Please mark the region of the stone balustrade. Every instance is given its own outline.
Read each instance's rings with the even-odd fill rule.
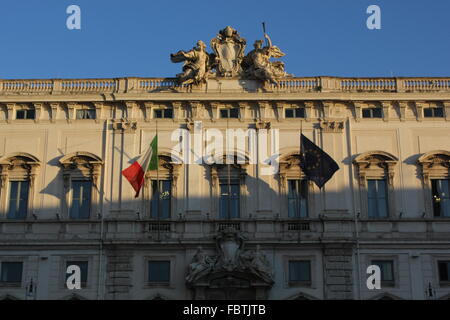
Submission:
[[[203,241],[212,238],[217,232],[230,229],[242,232],[247,235],[249,241],[288,241],[320,241],[324,240],[349,241],[354,240],[355,222],[350,216],[344,219],[340,218],[304,219],[300,220],[282,219],[239,219],[230,221],[209,219],[197,220],[174,219],[157,221],[145,219],[141,220],[123,219],[105,219],[103,229],[103,239],[113,241],[166,241],[170,242],[182,240]],[[97,241],[102,231],[101,220],[88,220],[84,221],[68,220],[42,220],[24,221],[0,220],[0,243],[13,243],[32,242],[36,240],[47,241],[65,240],[82,241]],[[380,236],[386,241],[392,240],[419,241],[431,240],[440,241],[448,239],[448,230],[450,223],[447,219],[388,219],[370,220],[358,220],[359,239],[367,241],[376,241]]]
[[[170,90],[188,92],[194,88],[188,85],[179,86],[175,78],[112,78],[110,79],[48,79],[0,80],[0,95],[40,95],[77,94],[126,93],[133,92],[148,93]],[[351,78],[329,77],[297,77],[280,79],[278,85],[266,85],[264,89],[276,92],[450,92],[450,78]],[[214,90],[205,85],[196,89],[207,92]],[[232,79],[213,78],[207,81],[220,81]]]

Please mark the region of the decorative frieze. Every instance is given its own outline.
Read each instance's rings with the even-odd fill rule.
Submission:
[[[330,133],[342,133],[344,128],[344,121],[334,120],[324,120],[320,121],[320,128],[321,128],[323,132]]]
[[[120,132],[127,133],[135,133],[135,132],[137,128],[137,121],[133,120],[124,119],[120,119],[118,120],[112,120],[112,128],[115,134],[116,133]]]

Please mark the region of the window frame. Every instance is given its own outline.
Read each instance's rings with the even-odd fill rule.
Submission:
[[[289,120],[294,119],[305,119],[306,117],[306,108],[302,107],[287,107],[285,108],[284,109],[284,118]],[[287,115],[288,111],[292,111],[292,116],[289,116]],[[297,114],[297,112],[300,112],[300,115]]]
[[[153,108],[153,119],[164,120],[170,120],[174,119],[174,109],[172,108]],[[166,117],[166,112],[167,112],[170,111],[171,115],[170,117]],[[161,117],[158,117],[156,113],[161,112]]]
[[[97,113],[95,108],[78,108],[76,109],[75,110],[75,120],[96,120],[97,118]],[[86,115],[92,114],[91,115],[90,117],[83,117],[79,118],[78,116],[80,112],[84,112],[82,113]]]
[[[283,268],[284,288],[303,288],[316,289],[318,286],[318,277],[321,273],[314,271],[321,269],[320,263],[321,259],[317,257],[316,253],[312,253],[305,252],[305,255],[283,255],[282,260]],[[310,263],[310,281],[290,281],[289,266],[290,262],[294,262],[296,261],[306,261]]]
[[[81,289],[86,289],[88,285],[89,281],[90,272],[90,264],[88,259],[78,259],[74,260],[70,259],[66,259],[65,262],[65,272],[64,285],[67,289],[66,283],[67,285],[67,280],[70,275],[67,273],[67,269],[69,265],[69,262],[71,262],[71,265],[74,265],[74,262],[81,263],[79,262],[85,263],[87,264],[86,275],[86,281],[83,281],[83,276],[81,268],[80,267],[81,275],[80,273],[81,279]]]
[[[2,258],[0,261],[0,287],[22,287],[24,282],[25,268],[25,264],[23,259],[19,257],[10,257],[6,258]],[[19,281],[2,281],[3,271],[3,264],[6,263],[20,263],[22,268],[21,269],[21,280]]]
[[[449,205],[449,210],[446,214],[448,215],[442,214],[444,209],[439,203],[439,212],[437,215],[436,208],[436,202],[439,202],[435,200],[436,195],[435,192],[435,182],[438,181],[446,181],[447,185],[447,189],[450,190],[450,178],[437,179],[435,178],[430,178],[431,190],[432,194],[431,195],[432,203],[433,217],[436,218],[450,218],[450,207]],[[450,194],[446,197],[443,198],[450,203]]]
[[[417,164],[421,172],[421,175],[424,197],[425,216],[432,219],[443,219],[448,220],[450,217],[440,216],[434,216],[433,199],[432,180],[445,180],[450,179],[450,152],[443,150],[434,150],[424,154],[417,159]]]
[[[162,220],[167,220],[172,218],[172,208],[173,194],[172,196],[173,190],[173,183],[172,179],[154,179],[150,178],[151,189],[150,206],[150,217],[151,219]],[[155,198],[156,192],[154,186],[158,181],[160,185],[165,183],[163,182],[167,182],[170,184],[169,189],[169,197],[168,201],[169,205],[169,210],[168,215],[167,217],[161,216],[160,215],[161,211],[159,209],[156,215],[154,215],[153,208],[155,201],[154,196]],[[161,204],[161,200],[156,199],[158,206]],[[164,205],[160,207],[164,208]]]
[[[91,179],[85,178],[74,177],[70,179],[69,195],[68,212],[68,218],[71,220],[77,221],[82,220],[88,220],[92,218],[93,214],[92,209],[93,203],[92,199],[93,197],[94,187],[93,183]],[[89,210],[88,215],[87,217],[79,217],[75,218],[71,215],[73,203],[74,203],[74,198],[73,192],[74,194],[74,187],[73,189],[74,182],[89,182],[90,184],[89,206]]]
[[[33,108],[16,108],[15,111],[15,118],[13,119],[21,121],[24,120],[35,120],[36,118],[36,110]],[[24,112],[25,114],[23,118],[18,118],[18,112]],[[28,117],[28,116],[30,112],[31,112],[33,116],[32,117]]]
[[[37,158],[27,153],[21,153],[13,153],[0,159],[1,178],[0,181],[0,212],[2,212],[1,219],[10,220],[28,220],[34,212],[36,180],[36,178],[39,172],[40,162]],[[9,211],[10,199],[10,181],[28,181],[28,186],[27,213],[25,217],[21,219],[9,219],[7,216]]]
[[[61,201],[61,211],[64,218],[74,221],[87,221],[96,219],[100,209],[100,205],[99,201],[100,197],[100,192],[98,186],[103,162],[100,158],[93,154],[88,152],[75,152],[65,156],[59,160],[59,162],[63,170],[62,192],[61,197],[64,201]],[[91,201],[89,218],[81,219],[71,219],[70,214],[70,210],[72,203],[72,180],[87,180],[91,181]]]
[[[94,288],[94,280],[99,281],[94,276],[95,271],[98,265],[94,266],[94,255],[80,254],[82,255],[70,254],[68,255],[61,255],[59,263],[60,269],[60,273],[59,278],[60,288],[69,291],[74,291],[67,288],[66,284],[67,280],[67,263],[70,261],[84,261],[88,263],[87,280],[84,287],[82,282],[81,285],[81,290],[88,290]],[[95,260],[96,264],[98,263],[98,260]]]
[[[143,269],[144,271],[142,275],[140,276],[143,289],[148,289],[157,287],[175,289],[176,273],[176,255],[159,255],[155,256],[151,255],[152,256],[144,256],[143,263]],[[169,261],[170,265],[169,282],[149,282],[149,263],[154,261],[156,262],[159,261]]]
[[[309,181],[306,179],[302,179],[300,178],[296,179],[289,177],[286,179],[287,187],[286,186],[287,194],[287,198],[288,204],[287,202],[288,210],[288,218],[293,219],[305,219],[309,218],[309,192],[310,194]],[[301,204],[302,200],[302,196],[298,197],[291,198],[290,195],[290,182],[295,180],[298,188],[298,184],[303,191],[304,187],[306,190],[306,197],[304,198],[306,203],[306,215],[304,216],[301,215],[301,210],[302,206]],[[291,199],[295,200],[297,209],[298,208],[300,208],[300,210],[296,210],[296,215],[293,217],[289,215],[290,209],[289,211],[290,201]],[[301,196],[302,191],[300,192],[299,193],[297,189],[297,194]],[[300,203],[300,205],[297,204]]]
[[[362,114],[361,114],[363,119],[383,119],[383,108],[381,107],[364,107],[366,108],[362,108]],[[377,113],[379,110],[379,116],[374,116],[374,112],[376,109]],[[369,111],[370,116],[365,116],[365,111]]]
[[[395,265],[395,261],[392,259],[386,259],[382,258],[378,259],[379,258],[375,258],[371,259],[371,265],[376,265],[380,267],[381,274],[380,277],[381,286],[382,288],[387,287],[395,287],[397,282],[396,278]],[[391,272],[393,279],[391,280],[383,280],[383,269],[376,263],[390,263],[391,265]]]
[[[367,217],[370,219],[387,219],[389,216],[389,201],[388,186],[388,182],[386,178],[369,178],[369,176],[366,180],[367,198]],[[376,184],[377,190],[376,203],[377,209],[376,214],[375,216],[371,216],[370,201],[371,203],[370,189],[369,182],[371,182],[372,181],[377,181],[377,186]],[[381,216],[378,204],[379,204],[379,200],[381,199],[384,198],[384,200],[386,216]],[[384,191],[384,197],[379,197],[378,194],[378,181],[383,181],[385,190]]]
[[[30,204],[29,206],[30,200],[30,190],[31,186],[30,185],[30,181],[25,179],[9,179],[8,184],[7,196],[6,210],[6,214],[5,216],[7,220],[18,221],[22,220],[26,220],[29,214],[29,210]],[[11,206],[11,199],[12,183],[15,182],[19,182],[19,183],[23,182],[27,182],[28,188],[27,192],[26,205],[26,211],[24,216],[22,217],[16,218],[18,217],[14,218],[9,217],[9,213]]]
[[[240,114],[240,108],[238,107],[230,107],[228,108],[219,108],[219,118],[222,119],[240,119],[241,115]],[[237,113],[235,117],[233,116],[231,116],[232,111],[236,111]],[[225,118],[222,113],[224,111],[226,111],[227,115]]]
[[[436,272],[437,278],[437,283],[438,283],[440,287],[450,287],[450,257],[440,257],[436,259],[436,264],[437,274]],[[440,269],[439,264],[442,263],[447,263],[447,275],[448,279],[446,280],[441,280],[440,273]]]
[[[423,108],[423,118],[430,119],[434,118],[437,119],[444,119],[445,117],[445,112],[444,107],[438,106],[431,106],[433,107],[429,107]],[[436,115],[436,110],[440,110],[441,114],[442,115]],[[430,115],[426,115],[427,110],[428,111],[432,111]]]

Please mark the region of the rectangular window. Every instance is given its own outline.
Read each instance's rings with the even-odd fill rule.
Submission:
[[[222,109],[220,110],[220,114],[221,118],[238,118],[239,116],[239,108],[232,108],[228,109]]]
[[[285,117],[288,118],[305,118],[305,112],[304,108],[287,108],[289,109],[285,109]]]
[[[170,218],[171,214],[171,180],[159,180],[159,189],[157,186],[157,180],[152,180],[152,187],[151,210],[151,217],[154,218],[166,219]]]
[[[170,282],[170,261],[149,261],[148,264],[148,282],[151,283],[162,283],[169,284]]]
[[[93,109],[79,109],[81,110],[76,110],[76,119],[95,119],[95,110]]]
[[[68,267],[72,265],[75,265],[79,267],[80,269],[81,286],[86,288],[88,276],[88,261],[67,261],[66,264],[66,270],[64,270],[66,277],[65,276],[66,281],[71,274],[70,274],[66,272]]]
[[[440,118],[444,117],[444,112],[442,107],[436,107],[434,108],[425,108],[424,111],[424,117],[427,118]]]
[[[16,110],[16,119],[34,119],[35,117],[35,110],[33,109],[23,109],[21,110]]]
[[[230,179],[230,183],[224,181],[220,183],[220,196],[219,217],[222,219],[231,219],[240,217],[240,185],[238,179]]]
[[[439,280],[442,283],[450,284],[450,261],[438,261]]]
[[[310,285],[311,281],[311,262],[309,261],[289,261],[289,283],[293,284],[298,283],[309,285]]]
[[[391,260],[373,260],[371,265],[375,265],[379,266],[381,273],[381,286],[394,286],[395,284],[394,271],[394,262]]]
[[[362,110],[363,119],[364,118],[382,118],[382,109],[380,108],[366,108]]]
[[[1,265],[1,277],[0,281],[4,283],[22,283],[23,263],[21,262],[2,262]]]
[[[91,181],[83,180],[72,180],[71,185],[71,191],[72,199],[70,209],[70,218],[75,219],[87,219],[90,217],[91,199],[92,184]]]
[[[368,189],[368,214],[369,218],[385,218],[388,216],[387,195],[387,188],[385,179],[367,179]]]
[[[288,180],[288,216],[291,218],[304,218],[308,216],[307,200],[308,190],[308,184],[307,180]]]
[[[154,110],[154,117],[157,118],[172,119],[173,117],[173,110],[171,109],[156,109],[158,110]]]
[[[27,215],[28,205],[29,181],[10,181],[10,186],[9,199],[8,204],[9,202],[7,217],[9,219],[26,219]]]
[[[431,181],[432,187],[432,191],[433,211],[435,217],[450,217],[450,179],[433,179]]]

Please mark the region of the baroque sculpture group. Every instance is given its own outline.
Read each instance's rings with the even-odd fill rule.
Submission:
[[[171,61],[175,63],[184,62],[182,72],[176,76],[180,84],[200,84],[206,81],[209,76],[224,77],[239,77],[249,79],[257,79],[266,82],[277,84],[276,78],[292,76],[286,73],[284,69],[284,63],[280,61],[270,61],[271,58],[279,58],[285,55],[278,47],[273,45],[269,36],[265,32],[264,36],[267,42],[265,47],[262,40],[256,40],[254,44],[254,49],[244,56],[244,52],[246,47],[246,40],[240,36],[236,30],[227,25],[210,43],[211,47],[215,53],[208,53],[206,50],[206,45],[202,40],[197,41],[197,45],[191,50],[187,52],[181,51],[171,55]]]

